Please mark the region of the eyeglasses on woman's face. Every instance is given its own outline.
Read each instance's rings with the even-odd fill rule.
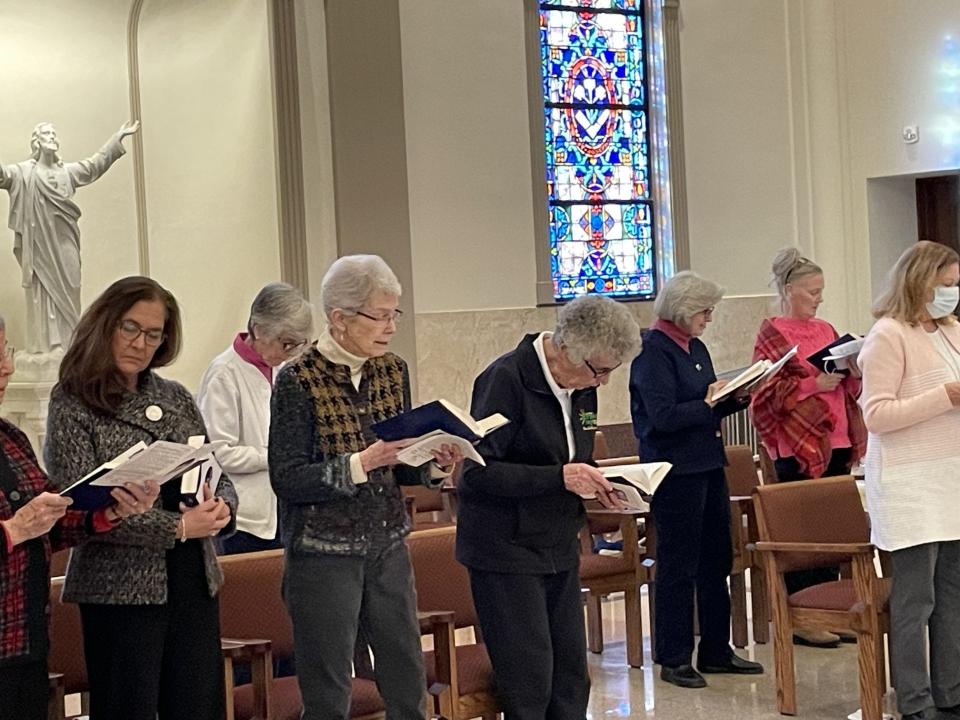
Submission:
[[[308,339],[299,340],[279,338],[279,341],[283,352],[288,355],[292,355],[300,353],[307,345],[309,341]]]
[[[136,321],[129,319],[125,319],[120,322],[118,327],[121,337],[125,340],[132,344],[143,334],[145,344],[149,347],[157,347],[165,340],[166,334],[161,329],[145,329],[139,325]]]
[[[595,368],[588,359],[584,359],[584,363],[591,372],[594,378],[599,378],[608,376],[623,363],[618,363],[612,367]]]
[[[392,322],[398,325],[404,313],[401,310],[397,309],[391,312],[379,313],[374,314],[365,312],[361,310],[356,310],[355,314],[363,317],[383,325],[387,325]]]

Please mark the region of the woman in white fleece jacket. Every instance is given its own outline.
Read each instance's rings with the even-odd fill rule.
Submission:
[[[890,605],[891,619],[890,642],[891,668],[900,712],[905,720],[960,717],[960,442],[960,326],[953,314],[960,299],[960,259],[954,249],[931,242],[919,242],[903,253],[891,272],[889,289],[873,306],[878,320],[868,335],[858,360],[863,376],[861,404],[869,435],[866,459],[867,504],[871,519],[873,543],[892,554],[894,571]],[[930,651],[928,671],[926,649],[928,630]]]
[[[275,368],[299,354],[307,345],[312,329],[312,309],[297,289],[283,283],[271,283],[260,290],[252,304],[246,332],[238,334],[229,347],[212,361],[201,380],[197,401],[206,425],[210,441],[225,443],[216,452],[217,460],[234,482],[240,503],[237,518],[237,533],[221,542],[221,554],[249,552],[282,547],[278,526],[277,500],[271,488],[267,460],[271,394]]]

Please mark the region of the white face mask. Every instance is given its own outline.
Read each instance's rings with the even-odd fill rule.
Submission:
[[[952,313],[960,302],[960,286],[955,286],[947,287],[939,286],[934,289],[934,298],[932,302],[928,302],[925,306],[927,311],[932,319],[939,319],[947,316]]]

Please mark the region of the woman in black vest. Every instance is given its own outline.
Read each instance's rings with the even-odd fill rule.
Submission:
[[[304,705],[302,720],[336,720],[348,717],[354,644],[359,628],[369,641],[375,656],[378,687],[390,717],[423,718],[424,677],[411,564],[403,538],[411,530],[398,485],[439,485],[462,455],[446,445],[433,462],[417,468],[398,464],[397,452],[407,443],[378,441],[370,426],[410,409],[410,385],[405,361],[387,351],[402,313],[398,308],[401,288],[396,276],[379,256],[357,255],[338,258],[325,275],[320,292],[328,325],[315,346],[279,373],[273,394],[268,458],[272,485],[279,502],[285,557],[284,594],[293,624],[297,673]]]

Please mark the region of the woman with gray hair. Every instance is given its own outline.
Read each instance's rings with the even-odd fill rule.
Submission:
[[[240,501],[237,519],[237,533],[220,541],[220,552],[225,555],[283,547],[278,532],[277,500],[270,486],[267,453],[267,444],[270,422],[270,404],[275,368],[299,354],[308,342],[312,329],[312,308],[298,290],[284,283],[274,282],[262,288],[252,302],[246,332],[239,333],[228,348],[213,360],[201,379],[197,399],[211,442],[221,442],[221,447],[216,452],[217,459],[233,481]]]
[[[328,324],[315,346],[279,373],[274,390],[268,454],[271,482],[279,500],[285,557],[284,596],[293,623],[295,654],[303,705],[302,720],[332,720],[349,717],[351,661],[358,629],[368,638],[375,655],[377,683],[389,717],[423,719],[424,675],[411,564],[403,538],[411,529],[398,485],[439,484],[463,455],[445,444],[432,462],[416,468],[398,464],[397,454],[410,440],[387,442],[375,438],[372,425],[410,409],[410,386],[406,362],[387,350],[400,320],[400,284],[388,265],[377,255],[354,255],[336,260],[322,281],[322,301]]]
[[[517,720],[552,718],[582,720],[586,713],[590,684],[586,663],[584,627],[580,594],[578,533],[586,517],[580,496],[595,496],[604,506],[619,506],[611,486],[592,463],[594,433],[597,428],[597,387],[608,382],[611,373],[639,350],[639,328],[625,306],[603,296],[589,295],[573,300],[560,310],[555,331],[527,335],[515,349],[497,359],[474,382],[471,414],[478,418],[501,412],[511,422],[482,439],[476,447],[486,465],[468,461],[458,488],[457,559],[468,568],[476,611],[493,668],[498,696],[506,718]]]
[[[698,688],[707,685],[701,673],[759,674],[763,666],[736,656],[729,644],[730,604],[727,581],[732,565],[729,495],[724,472],[726,460],[720,429],[720,418],[745,408],[750,397],[736,394],[718,402],[712,396],[727,383],[716,379],[709,351],[700,339],[725,291],[720,286],[689,271],[677,273],[662,289],[653,307],[658,319],[644,335],[644,352],[633,361],[630,378],[631,413],[642,462],[667,461],[674,466],[652,498],[652,509],[658,535],[657,555],[656,632],[655,661],[661,664],[661,679],[681,687]],[[697,664],[700,674],[691,666],[694,643],[693,619],[695,594],[700,628]]]

